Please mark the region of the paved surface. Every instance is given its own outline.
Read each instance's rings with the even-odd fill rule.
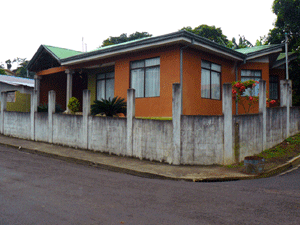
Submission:
[[[237,172],[221,166],[174,166],[172,165],[126,157],[110,155],[104,153],[94,152],[86,150],[81,150],[73,148],[21,139],[0,135],[0,144],[18,148],[21,150],[45,155],[60,158],[68,161],[72,161],[94,165],[110,170],[146,177],[181,180],[192,181],[225,181],[230,180],[251,179],[255,177],[255,176]],[[270,176],[295,167],[300,163],[300,155],[298,158],[280,167],[266,173],[262,176]]]
[[[300,169],[296,170],[285,175],[262,179],[246,180],[231,182],[210,182],[200,183],[169,180],[151,179],[123,174],[83,165],[65,162],[60,160],[20,151],[15,148],[0,146],[0,225],[55,224],[98,224],[105,225],[109,224],[148,225],[156,224],[193,225],[209,224],[214,225],[227,224],[234,225],[247,224],[251,225],[262,224],[266,225],[281,224],[298,225],[300,220]]]
[[[103,168],[115,171],[122,172],[147,177],[160,178],[195,181],[208,180],[221,180],[219,179],[227,180],[246,179],[254,176],[240,173],[230,170],[225,167],[215,166],[173,166],[173,165],[147,161],[134,158],[110,155],[102,153],[83,150],[61,146],[15,138],[0,135],[0,144],[20,148],[20,150],[28,151],[69,160],[96,165]]]

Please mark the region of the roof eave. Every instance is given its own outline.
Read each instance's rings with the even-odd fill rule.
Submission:
[[[272,69],[278,68],[279,67],[285,64],[286,64],[286,58],[282,58],[284,59],[281,59],[277,61],[273,64]],[[295,53],[293,54],[292,54],[288,56],[288,63],[289,63],[294,60],[297,59],[298,55]]]
[[[160,46],[174,44],[178,43],[183,44],[197,46],[210,51],[220,54],[229,58],[233,60],[238,60],[242,61],[245,57],[245,55],[220,45],[211,41],[207,39],[186,31],[180,31],[169,34],[140,40],[135,42],[122,45],[117,45],[110,48],[104,49],[100,49],[96,51],[85,53],[78,55],[66,58],[61,60],[61,65],[72,65],[89,61],[110,57],[117,55],[146,49],[151,48],[159,47]]]
[[[259,51],[247,54],[246,55],[246,60],[251,60],[253,59],[262,57],[268,55],[276,53],[278,53],[282,52],[282,48],[284,47],[284,44],[280,44],[276,46],[275,46],[272,48],[270,48]]]

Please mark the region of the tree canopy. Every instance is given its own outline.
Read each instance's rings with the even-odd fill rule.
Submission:
[[[213,25],[214,26],[210,26],[203,24],[197,27],[193,28],[189,26],[188,27],[184,27],[180,30],[185,30],[193,33],[202,37],[206,38],[219,44],[225,46],[229,48],[236,49],[249,47],[253,47],[253,45],[243,36],[239,36],[238,43],[235,38],[232,38],[232,40],[228,40],[227,36],[223,34],[222,30],[221,28],[217,28]]]
[[[123,43],[125,42],[134,40],[139,39],[146,37],[150,37],[153,35],[146,32],[137,32],[133,33],[128,36],[127,35],[126,33],[121,34],[120,36],[114,37],[111,36],[103,41],[101,46],[99,47],[102,47],[116,44]]]
[[[184,27],[180,30],[185,30],[193,33],[200,36],[208,39],[215,42],[225,46],[229,44],[229,39],[228,41],[227,36],[224,35],[221,29],[222,28],[217,28],[214,26],[209,26],[204,24],[197,27],[193,28],[189,26],[188,27]]]
[[[300,53],[300,0],[274,0],[272,8],[273,12],[278,16],[275,23],[275,27],[269,31],[267,38],[268,43],[273,44],[277,44],[285,42],[285,32],[288,37],[288,50],[291,51]],[[293,61],[289,65],[289,77],[293,82],[293,105],[300,105],[300,80],[299,76],[300,72],[300,56],[298,56],[298,59]]]

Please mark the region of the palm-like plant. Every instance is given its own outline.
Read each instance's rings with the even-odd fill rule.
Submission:
[[[126,115],[127,105],[125,99],[116,96],[112,99],[109,98],[108,100],[103,99],[94,101],[94,103],[91,107],[91,114],[94,115],[101,113],[103,113],[107,116],[109,116],[111,117],[118,114],[122,113],[125,115]]]

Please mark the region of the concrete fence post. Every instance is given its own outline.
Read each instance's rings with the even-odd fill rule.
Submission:
[[[31,94],[31,108],[30,113],[31,129],[31,139],[34,140],[35,140],[35,115],[37,111],[38,92],[39,91],[33,90]]]
[[[7,108],[7,92],[1,92],[1,134],[4,134],[4,114]]]
[[[90,90],[86,90],[88,89],[84,90],[83,91],[83,137],[84,145],[88,150],[88,131],[89,127],[88,124],[88,120],[91,110],[91,94]]]
[[[280,102],[280,106],[282,107],[286,107],[286,137],[287,139],[290,135],[290,108],[291,102],[290,104],[291,98],[291,89],[290,84],[292,83],[288,80],[281,80],[280,83],[280,98],[281,96]]]
[[[173,153],[172,164],[176,165],[180,165],[181,161],[181,110],[182,106],[181,97],[181,88],[179,83],[174,83],[172,89],[173,94],[172,105],[172,113],[173,133]]]
[[[259,112],[262,113],[262,151],[266,149],[266,114],[266,81],[262,80],[260,80],[259,83]]]
[[[55,91],[52,90],[48,92],[48,132],[49,136],[48,137],[48,141],[49,143],[53,143],[53,114],[55,113],[55,109],[56,95]]]
[[[135,89],[128,89],[127,92],[127,150],[126,155],[129,156],[133,156],[133,124],[135,116]],[[140,158],[142,157],[140,154]]]
[[[233,143],[233,139],[232,134],[233,136],[232,117],[232,87],[231,83],[226,83],[224,84],[223,85],[223,91],[222,95],[223,99],[223,105],[222,103],[224,118],[224,147],[223,164],[226,165],[234,163],[235,155],[234,157]]]

